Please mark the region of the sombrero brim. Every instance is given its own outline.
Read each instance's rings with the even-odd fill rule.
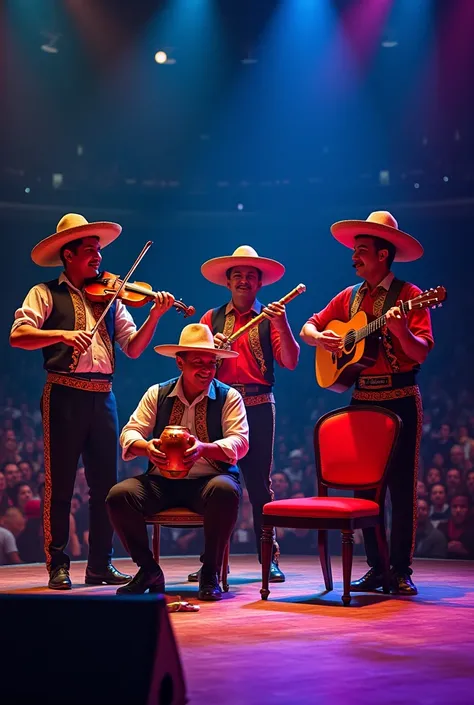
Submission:
[[[424,250],[420,242],[410,235],[404,232],[390,226],[374,222],[357,220],[347,220],[337,222],[331,226],[331,232],[333,236],[338,242],[353,250],[356,237],[364,235],[381,238],[393,244],[396,248],[396,252],[394,260],[400,262],[407,262],[414,261],[422,257]]]
[[[193,346],[165,345],[154,346],[154,351],[159,354],[168,357],[175,357],[178,352],[195,352],[214,353],[218,359],[228,359],[238,357],[239,353],[235,351],[222,350],[216,348]]]
[[[226,274],[229,268],[239,266],[255,267],[262,272],[262,285],[269,285],[278,281],[282,278],[285,272],[285,267],[277,261],[269,258],[244,256],[243,257],[226,256],[211,259],[205,262],[201,267],[201,274],[208,280],[215,284],[223,286],[227,286],[227,278]]]
[[[122,228],[119,224],[111,222],[94,222],[73,227],[52,235],[44,239],[35,246],[31,253],[31,258],[37,265],[46,267],[61,266],[60,252],[62,247],[70,242],[83,237],[89,237],[93,236],[98,237],[102,249],[111,243],[120,235]]]

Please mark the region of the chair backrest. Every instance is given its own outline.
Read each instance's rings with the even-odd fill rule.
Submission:
[[[381,487],[398,440],[402,422],[398,415],[384,408],[372,405],[357,405],[346,407],[330,412],[319,419],[315,427],[314,442],[318,484],[327,487],[335,487],[347,489],[361,489]]]

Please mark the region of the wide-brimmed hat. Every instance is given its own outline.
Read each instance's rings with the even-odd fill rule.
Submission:
[[[195,352],[212,352],[219,358],[225,359],[228,358],[234,358],[238,356],[238,352],[234,351],[217,349],[214,344],[214,341],[212,333],[208,326],[201,324],[189,324],[182,330],[178,345],[161,345],[154,347],[156,353],[169,357],[175,357],[177,353],[194,351]]]
[[[64,215],[59,222],[56,229],[56,233],[40,241],[33,249],[31,253],[32,260],[38,265],[47,267],[52,266],[61,266],[62,262],[60,256],[61,249],[68,243],[80,238],[89,237],[93,236],[98,237],[102,249],[108,245],[120,235],[122,228],[119,224],[112,222],[94,222],[90,223],[81,215],[73,213]]]
[[[393,244],[396,248],[395,261],[406,262],[417,260],[423,255],[424,249],[420,242],[410,235],[400,230],[397,221],[389,211],[377,211],[371,213],[366,220],[346,220],[337,222],[331,226],[331,232],[335,239],[348,248],[353,249],[356,236],[369,236],[381,238]]]
[[[284,265],[275,260],[259,256],[255,249],[248,245],[238,246],[231,256],[224,256],[211,259],[205,262],[201,267],[201,272],[206,279],[218,285],[227,286],[227,272],[230,268],[238,266],[245,266],[254,267],[260,270],[262,274],[262,285],[268,285],[276,282],[284,275],[285,271]]]

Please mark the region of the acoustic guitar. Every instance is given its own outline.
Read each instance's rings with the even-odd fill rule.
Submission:
[[[317,382],[320,386],[340,393],[349,389],[355,382],[362,370],[373,365],[377,359],[380,342],[380,334],[376,334],[386,323],[386,314],[371,321],[365,312],[359,311],[347,323],[335,319],[329,323],[326,330],[330,330],[339,335],[343,340],[343,349],[337,353],[331,352],[319,347],[316,350],[316,358],[315,362]],[[447,297],[447,293],[444,287],[439,287],[425,291],[413,299],[402,303],[401,307],[407,315],[411,310],[440,307]]]

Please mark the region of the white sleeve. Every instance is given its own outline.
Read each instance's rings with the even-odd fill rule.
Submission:
[[[14,316],[14,322],[11,329],[11,333],[17,328],[23,325],[28,324],[40,330],[51,313],[52,309],[52,297],[49,288],[44,284],[37,284],[27,294],[21,307],[16,310]]]
[[[128,356],[128,346],[132,335],[136,332],[137,328],[132,316],[129,312],[127,308],[119,298],[117,301],[115,316],[115,340],[123,352]]]
[[[225,452],[231,464],[235,464],[243,457],[247,454],[249,447],[249,430],[246,411],[242,396],[236,389],[230,387],[222,412],[222,420],[223,438],[215,441]]]
[[[137,457],[130,446],[137,440],[148,440],[154,428],[156,422],[157,408],[159,385],[157,384],[149,388],[140,401],[138,406],[131,416],[128,422],[122,430],[120,437],[120,443],[122,447],[122,458],[126,461],[131,459]]]

